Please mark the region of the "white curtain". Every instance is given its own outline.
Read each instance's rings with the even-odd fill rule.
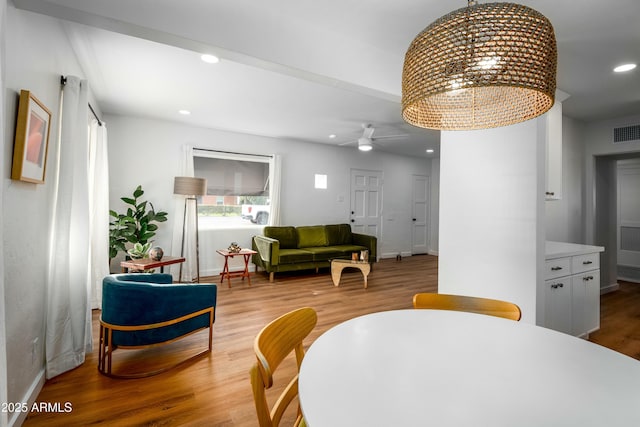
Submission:
[[[184,250],[183,255],[186,260],[182,265],[182,277],[178,277],[180,269],[179,265],[172,266],[171,272],[175,280],[181,281],[190,282],[197,278],[197,258],[196,235],[197,232],[195,214],[196,216],[194,200],[189,200],[186,205],[186,214],[185,211],[185,196],[180,195],[176,195],[174,209],[174,224],[172,244],[172,252],[174,256],[178,256],[182,253],[183,223],[185,228],[184,237]],[[194,177],[193,147],[186,144],[183,148],[181,163],[178,176]]]
[[[104,122],[100,123],[95,119],[90,122],[89,135],[89,195],[90,217],[90,249],[91,253],[90,262],[91,309],[101,309],[102,297],[102,279],[109,274],[109,254],[108,250],[109,238],[109,183],[107,137],[107,130]]]
[[[281,198],[281,155],[275,154],[270,162],[270,180],[271,184],[270,193],[270,198],[271,212],[269,220],[270,225],[276,226],[281,224],[280,206]]]
[[[57,145],[51,189],[51,219],[47,284],[46,347],[46,377],[51,378],[76,367],[84,362],[86,353],[92,350],[90,294],[90,225],[88,164],[89,150],[87,124],[88,120],[88,82],[69,75],[62,90]]]

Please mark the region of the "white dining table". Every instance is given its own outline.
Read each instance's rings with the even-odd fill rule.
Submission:
[[[299,400],[304,417],[310,427],[364,426],[369,427],[417,426],[530,427],[558,426],[593,427],[640,426],[640,361],[579,338],[526,323],[472,313],[438,310],[399,310],[369,314],[346,321],[326,331],[308,349],[299,372]]]

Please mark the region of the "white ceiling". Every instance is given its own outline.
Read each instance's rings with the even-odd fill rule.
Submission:
[[[404,54],[411,40],[432,21],[454,9],[465,6],[467,1],[405,0],[269,0],[181,0],[14,0],[15,6],[66,20],[69,37],[103,112],[177,121],[199,126],[319,143],[338,144],[356,140],[362,133],[361,124],[370,122],[376,129],[374,136],[406,134],[405,138],[377,140],[375,149],[427,158],[425,148],[434,148],[438,155],[439,133],[417,128],[404,123],[400,115],[401,75]],[[595,1],[523,0],[524,4],[546,15],[554,26],[558,44],[558,88],[571,96],[563,104],[565,115],[586,121],[640,114],[640,68],[626,74],[613,74],[612,67],[627,62],[640,62],[640,0]],[[213,53],[221,57],[221,62],[212,66],[199,60],[200,53]],[[189,117],[177,114],[180,108],[193,112]],[[355,150],[355,143],[344,147]]]

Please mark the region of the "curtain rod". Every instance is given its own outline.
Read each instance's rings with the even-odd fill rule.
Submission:
[[[95,118],[100,126],[104,125],[103,124],[101,120],[98,116],[90,103],[88,103],[88,106],[92,114]],[[65,76],[61,76],[60,82],[62,86],[66,85],[67,81],[67,79]]]
[[[199,148],[194,147],[193,150],[196,150],[210,152],[227,154],[231,154],[249,156],[260,157],[269,158],[273,158],[273,155],[265,155],[246,153],[235,152],[218,150]]]

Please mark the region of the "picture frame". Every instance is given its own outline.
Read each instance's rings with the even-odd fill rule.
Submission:
[[[17,180],[39,184],[44,183],[45,178],[49,140],[51,116],[51,111],[28,90],[21,90],[20,94],[16,127],[11,178]]]

